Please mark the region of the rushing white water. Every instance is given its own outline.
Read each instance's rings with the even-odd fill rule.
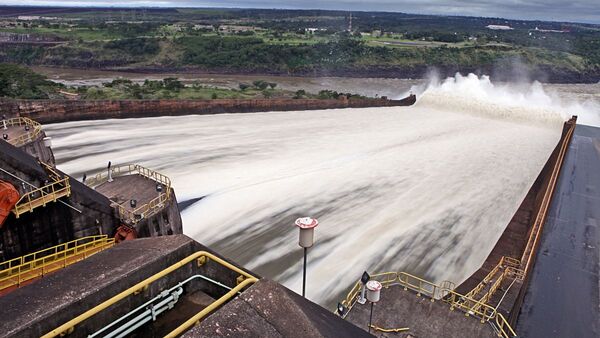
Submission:
[[[293,221],[300,216],[316,216],[321,223],[316,230],[316,245],[309,250],[308,297],[322,304],[331,304],[365,271],[403,270],[438,281],[447,280],[461,282],[479,267],[499,237],[558,141],[564,116],[541,105],[529,105],[540,97],[535,86],[516,94],[493,85],[485,78],[455,77],[421,91],[419,103],[412,107],[376,108],[171,117],[76,122],[50,125],[44,129],[53,137],[59,168],[77,176],[98,170],[110,160],[114,163],[139,163],[162,172],[171,177],[179,202],[204,197],[183,211],[185,233],[264,276],[280,281],[292,289],[299,290],[301,281],[301,254]]]

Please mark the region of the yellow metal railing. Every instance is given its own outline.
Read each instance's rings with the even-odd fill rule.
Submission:
[[[44,168],[48,174],[50,178],[54,180],[55,181],[57,181],[61,179],[63,175],[59,174],[59,173],[56,169],[56,168],[51,165],[47,163],[43,162],[40,161],[40,163]]]
[[[201,319],[232,298],[246,287],[255,283],[258,279],[243,270],[220,258],[206,251],[198,251],[173,265],[127,289],[76,317],[65,323],[53,330],[42,336],[42,338],[48,338],[60,336],[73,332],[76,326],[95,315],[111,306],[128,297],[138,294],[149,287],[149,285],[190,263],[195,261],[198,266],[205,265],[208,261],[212,261],[226,268],[239,274],[237,280],[239,283],[228,292],[200,312],[189,319],[164,337],[177,337],[194,325],[200,322]]]
[[[465,295],[466,296],[472,298],[476,298],[482,290],[484,290],[489,283],[494,280],[493,284],[491,286],[482,296],[477,298],[484,303],[488,303],[495,292],[500,286],[504,280],[511,278],[521,280],[523,280],[523,271],[518,268],[520,265],[520,261],[511,257],[503,256],[498,263],[486,276],[478,285]]]
[[[160,193],[157,197],[133,210],[129,210],[121,205],[113,201],[113,204],[117,210],[120,218],[128,223],[135,223],[140,219],[146,218],[161,210],[165,203],[169,201],[171,197],[171,182],[168,177],[150,169],[141,166],[136,164],[128,164],[111,167],[111,177],[116,177],[137,174],[152,180],[165,186],[164,192]],[[86,184],[91,187],[95,187],[103,183],[108,182],[108,171],[97,173],[94,177],[87,180]]]
[[[20,147],[36,139],[40,134],[42,130],[41,128],[41,124],[33,120],[26,117],[14,117],[6,120],[7,126],[29,126],[30,130],[24,134],[17,137],[13,139],[9,139],[8,142],[16,147]]]
[[[19,199],[12,210],[12,211],[18,219],[21,214],[32,211],[36,208],[45,205],[50,202],[56,202],[57,199],[66,196],[70,196],[71,192],[69,177],[64,178],[28,192]]]
[[[107,238],[107,235],[99,235],[85,237],[51,247],[17,258],[0,263],[0,290],[14,286],[18,286],[22,283],[29,280],[34,279],[77,262],[114,245],[114,238]]]
[[[559,151],[556,162],[551,174],[550,179],[545,192],[538,212],[529,237],[521,258],[521,268],[524,272],[524,275],[527,275],[531,267],[533,255],[533,252],[537,246],[543,227],[552,198],[562,165],[565,156],[572,136],[575,128],[574,122],[567,131],[564,138]]]
[[[481,301],[460,294],[454,291],[452,283],[443,283],[439,285],[426,280],[404,272],[385,272],[372,275],[370,280],[376,280],[380,282],[384,288],[388,288],[392,286],[400,286],[407,290],[415,291],[420,296],[424,295],[430,298],[433,303],[437,299],[449,304],[451,310],[458,309],[464,312],[466,316],[473,316],[479,318],[482,323],[488,322],[493,323],[500,337],[515,337],[516,335],[502,314],[496,311],[496,309]],[[347,309],[346,314],[350,311],[356,302],[362,287],[361,281],[357,281],[345,299],[340,303]]]

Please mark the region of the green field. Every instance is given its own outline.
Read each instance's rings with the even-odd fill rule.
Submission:
[[[501,22],[513,26],[515,30],[497,31],[487,29],[485,25],[497,23],[497,19],[412,15],[399,13],[365,12],[353,13],[353,30],[348,32],[347,13],[336,11],[293,11],[234,9],[115,9],[69,10],[62,13],[52,13],[53,19],[23,21],[9,18],[0,27],[0,32],[15,34],[28,34],[36,39],[54,41],[51,45],[11,43],[0,50],[0,62],[49,66],[96,69],[193,69],[217,72],[296,74],[368,74],[370,69],[390,69],[400,76],[406,71],[409,77],[415,76],[415,70],[435,67],[443,69],[493,71],[515,63],[562,78],[600,78],[600,26],[584,24],[564,24],[507,20]],[[537,31],[538,26],[544,29],[565,30],[560,33]],[[188,92],[184,95],[210,95],[214,93]]]

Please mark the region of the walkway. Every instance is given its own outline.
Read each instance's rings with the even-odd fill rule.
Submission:
[[[520,336],[531,338],[554,337],[600,337],[599,259],[600,245],[600,150],[600,128],[578,125],[567,154],[543,232],[540,246],[528,288],[517,324],[517,331]]]

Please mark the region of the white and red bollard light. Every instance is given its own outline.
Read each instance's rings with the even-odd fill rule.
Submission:
[[[307,249],[313,246],[314,242],[314,230],[319,224],[318,220],[308,217],[302,217],[304,218],[299,218],[295,221],[295,225],[299,228],[299,245],[303,248],[304,254],[303,277],[302,292],[302,296],[305,297],[306,281],[307,255]]]
[[[367,293],[366,299],[371,303],[370,317],[368,327],[368,332],[370,333],[372,322],[373,308],[374,304],[378,302],[380,299],[380,295],[382,287],[382,285],[379,281],[373,280],[369,280],[366,285]]]

